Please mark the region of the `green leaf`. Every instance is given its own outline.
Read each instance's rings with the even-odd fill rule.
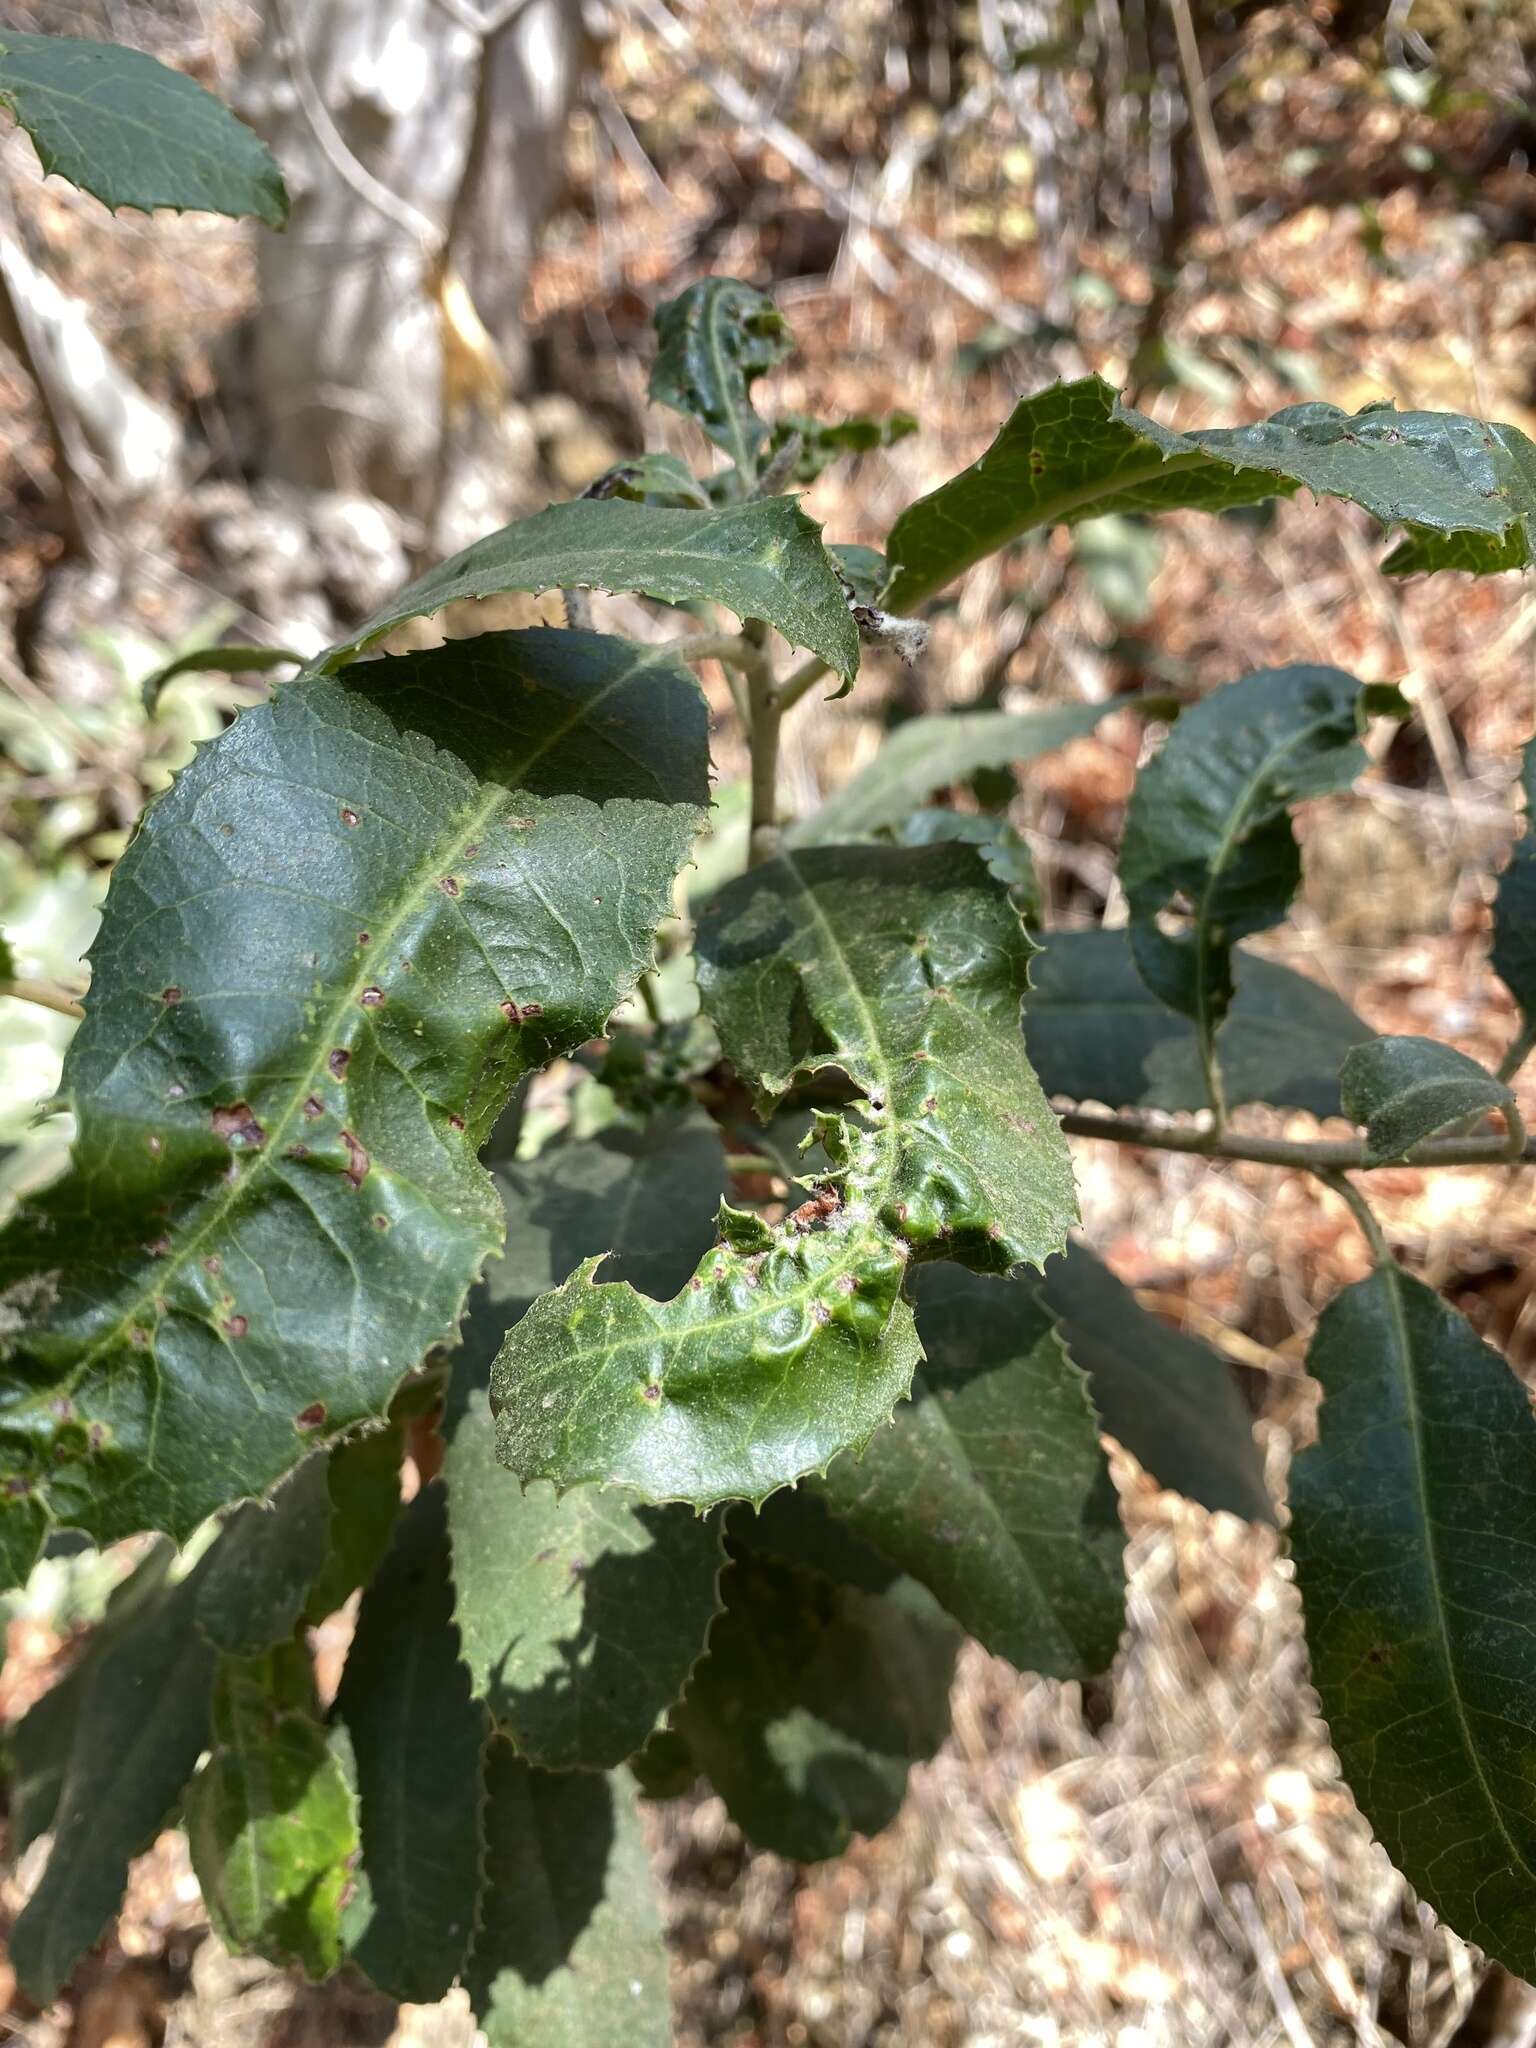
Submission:
[[[1026,1049],[1048,1095],[1101,1102],[1114,1109],[1137,1107],[1189,1112],[1206,1106],[1196,1036],[1187,1023],[1149,993],[1137,970],[1126,930],[1041,933],[1042,950],[1034,962],[1025,1028]],[[1215,1039],[1229,1105],[1257,1101],[1304,1109],[1321,1118],[1341,1114],[1337,1071],[1348,1052],[1371,1037],[1368,1027],[1338,996],[1309,978],[1240,948],[1231,954],[1236,986],[1233,1004]]]
[[[245,1502],[233,1512],[211,1552],[202,1576],[196,1621],[215,1648],[237,1658],[254,1658],[291,1635],[305,1610],[308,1595],[325,1562],[330,1543],[332,1514],[328,1456],[310,1456],[277,1490],[269,1503]]]
[[[1526,826],[1498,883],[1493,912],[1492,964],[1516,998],[1528,1024],[1536,1023],[1536,739],[1528,743],[1522,755],[1522,780],[1526,805]]]
[[[856,1833],[875,1834],[895,1816],[911,1764],[932,1755],[949,1731],[948,1690],[960,1634],[923,1588],[901,1575],[878,1594],[837,1582],[819,1572],[747,1549],[725,1575],[726,1608],[711,1632],[709,1651],[673,1717],[673,1726],[740,1826],[757,1846],[806,1862],[843,1853]]]
[[[650,399],[696,421],[715,444],[727,451],[748,484],[756,475],[756,456],[767,429],[752,407],[749,388],[756,379],[792,352],[794,344],[787,323],[769,296],[746,283],[714,276],[691,285],[676,298],[659,306],[654,317],[659,347],[648,385]]]
[[[1321,401],[1294,406],[1249,427],[1177,433],[1120,404],[1109,384],[1094,375],[1024,398],[978,462],[902,512],[889,537],[892,577],[883,601],[894,611],[909,612],[971,565],[1032,529],[1104,516],[1187,508],[1218,511],[1306,489],[1363,505],[1384,527],[1407,526],[1411,539],[1385,565],[1396,574],[1430,567],[1503,568],[1530,559],[1525,523],[1536,510],[1536,450],[1519,430],[1447,414],[1368,407],[1354,416]]]
[[[1006,818],[993,814],[973,814],[944,809],[922,809],[910,813],[899,824],[886,829],[886,835],[898,845],[912,847],[957,843],[977,846],[991,875],[1010,891],[1010,898],[1019,915],[1029,921],[1039,913],[1039,887],[1033,860],[1025,838]]]
[[[168,1549],[156,1552],[114,1602],[100,1643],[88,1647],[81,1665],[64,1681],[70,1692],[58,1708],[69,1724],[48,1745],[57,1774],[49,1818],[54,1840],[44,1872],[12,1930],[10,1952],[21,1986],[38,2006],[47,2006],[119,1906],[131,1859],[144,1850],[168,1820],[206,1742],[214,1653],[193,1622],[200,1588],[197,1575],[170,1582]],[[38,1795],[34,1792],[29,1826],[38,1820]],[[48,1714],[48,1697],[32,1712]]]
[[[245,714],[158,798],[115,873],[95,950],[90,1013],[71,1045],[64,1079],[81,1123],[74,1175],[34,1203],[0,1240],[0,1284],[12,1288],[0,1430],[3,1479],[103,1542],[151,1526],[183,1536],[225,1501],[264,1493],[317,1443],[384,1414],[400,1378],[454,1331],[469,1285],[501,1234],[500,1203],[474,1153],[521,1076],[597,1033],[646,965],[708,796],[705,711],[692,677],[672,658],[603,636],[551,631],[497,635],[290,688]]]
[[[1505,1111],[1514,1103],[1513,1091],[1473,1060],[1443,1042],[1416,1036],[1381,1036],[1353,1049],[1343,1063],[1340,1084],[1344,1115],[1366,1129],[1366,1164],[1382,1165],[1401,1159],[1415,1146],[1452,1125],[1494,1110]]]
[[[1088,1373],[1092,1398],[1105,1431],[1120,1442],[1157,1481],[1214,1511],[1223,1509],[1249,1520],[1272,1523],[1275,1515],[1264,1481],[1263,1460],[1253,1435],[1252,1416],[1229,1367],[1218,1354],[1141,1309],[1131,1293],[1086,1246],[1074,1241],[1063,1258],[1051,1261],[1036,1286],[1058,1321],[1070,1357]]]
[[[792,482],[804,486],[814,483],[830,464],[844,455],[861,454],[892,446],[916,432],[919,424],[912,414],[898,410],[881,417],[859,414],[831,424],[794,411],[778,416],[768,439],[765,466],[798,434],[801,444],[791,475]]]
[[[855,599],[873,606],[888,574],[886,559],[877,549],[860,544],[834,543],[828,545],[827,552],[834,560],[844,580]]]
[[[856,1216],[867,1207],[888,1231],[918,1254],[953,1257],[986,1272],[1039,1263],[1061,1246],[1076,1212],[1069,1155],[1024,1053],[1018,1024],[1034,950],[1005,894],[973,847],[942,844],[925,848],[827,847],[787,853],[731,883],[698,917],[699,991],[726,1053],[766,1114],[798,1082],[830,1069],[844,1073],[863,1097],[861,1129],[832,1133],[847,1207]]]
[[[264,144],[220,102],[191,79],[140,52],[107,42],[16,31],[0,28],[0,103],[30,135],[45,173],[56,173],[114,208],[204,210],[233,216],[252,215],[274,229],[285,225],[289,204],[279,168]]]
[[[586,498],[620,497],[652,505],[709,510],[715,501],[681,458],[663,451],[652,451],[616,464],[583,493]]]
[[[608,1248],[641,1285],[665,1295],[682,1285],[709,1243],[726,1176],[718,1131],[701,1112],[662,1115],[642,1132],[610,1128],[591,1141],[550,1145],[536,1160],[497,1175],[508,1213],[508,1250],[473,1297],[450,1396],[444,1474],[453,1547],[457,1621],[474,1689],[522,1755],[551,1769],[611,1767],[639,1749],[681,1690],[718,1606],[717,1583],[723,1555],[718,1529],[682,1507],[643,1507],[622,1491],[583,1487],[561,1496],[540,1483],[523,1490],[496,1458],[496,1434],[485,1391],[486,1370],[506,1329],[539,1293],[562,1282],[591,1252]]]
[[[306,657],[288,649],[255,645],[219,645],[200,649],[178,655],[150,674],[141,685],[141,699],[145,712],[152,716],[167,685],[184,673],[256,673],[287,665],[304,666]]]
[[[917,1274],[918,1328],[925,1355],[911,1398],[857,1460],[845,1454],[817,1484],[842,1521],[925,1586],[983,1647],[1025,1670],[1060,1678],[1090,1676],[1109,1665],[1123,1621],[1123,1538],[1083,1374],[1067,1356],[1049,1309],[1031,1287],[972,1276],[952,1267],[929,1267]]]
[[[791,829],[787,838],[795,845],[826,845],[856,839],[887,826],[898,824],[934,791],[965,781],[980,769],[1035,759],[1093,731],[1111,711],[1137,707],[1134,699],[1113,699],[1094,704],[1076,704],[1017,714],[994,711],[937,714],[910,719],[886,739],[871,763],[829,798],[817,812]]]
[[[400,1503],[404,1432],[400,1423],[346,1441],[329,1454],[327,1476],[330,1512],[327,1555],[305,1601],[304,1619],[316,1625],[340,1608],[356,1588],[368,1586],[388,1549]]]
[[[432,1482],[399,1518],[392,1548],[363,1600],[335,1708],[351,1738],[360,1808],[366,1906],[348,1935],[352,1958],[382,1992],[401,2001],[428,2002],[443,1997],[461,1968],[470,1941],[477,1891],[480,1756],[486,1732],[483,1710],[473,1699],[453,1620],[448,1532],[443,1487]]]
[[[482,1892],[474,1945],[465,1976],[472,2008],[491,2048],[569,2048],[624,2043],[627,2048],[668,2048],[673,2039],[660,1906],[628,1774],[555,1774],[530,1767],[505,1740],[493,1738],[486,1749]]]
[[[1148,988],[1171,1008],[1192,1019],[1203,1042],[1210,1039],[1226,1014],[1233,992],[1231,950],[1237,941],[1281,922],[1300,879],[1300,856],[1288,813],[1293,802],[1346,789],[1363,767],[1361,685],[1342,671],[1328,667],[1296,666],[1254,673],[1216,691],[1183,715],[1158,755],[1141,770],[1128,808],[1118,869],[1130,908],[1130,940],[1137,967]],[[1188,906],[1177,934],[1165,933],[1159,921],[1177,899]]]
[[[909,1311],[894,1314],[906,1261],[913,1250],[1001,1271],[1059,1248],[1075,1210],[1067,1150],[1024,1057],[1017,1023],[1031,949],[1012,907],[972,847],[838,848],[785,855],[731,884],[699,918],[700,992],[730,1058],[767,1108],[799,1079],[831,1066],[847,1075],[865,1098],[859,1127],[831,1118],[819,1131],[843,1190],[838,1208],[819,1230],[722,1212],[723,1241],[674,1300],[658,1304],[624,1283],[596,1284],[592,1259],[511,1330],[493,1376],[502,1458],[521,1476],[570,1485],[593,1478],[634,1487],[646,1500],[758,1499],[867,1439],[909,1387],[918,1352]]]
[[[1317,1443],[1300,1454],[1291,1472],[1292,1544],[1306,1614],[1313,1675],[1348,1784],[1396,1866],[1443,1918],[1522,1977],[1536,1969],[1531,1899],[1536,1880],[1536,1585],[1529,1564],[1536,1542],[1536,1435],[1527,1392],[1464,1319],[1422,1284],[1391,1266],[1339,1294],[1319,1319],[1307,1364],[1324,1388]]]
[[[275,1962],[297,1964],[318,1980],[342,1962],[341,1903],[359,1847],[354,1798],[317,1717],[309,1656],[291,1642],[254,1659],[221,1658],[213,1688],[213,1750],[186,1793],[184,1820],[193,1865],[210,1918],[223,1941],[237,1953],[256,1952]]]
[[[331,674],[409,620],[438,612],[451,603],[516,591],[579,587],[638,592],[667,604],[718,601],[742,617],[763,618],[791,643],[815,652],[850,683],[860,661],[858,635],[836,573],[820,541],[820,530],[790,498],[775,497],[707,512],[665,509],[615,499],[564,502],[499,530],[425,573],[312,665],[313,672]]]

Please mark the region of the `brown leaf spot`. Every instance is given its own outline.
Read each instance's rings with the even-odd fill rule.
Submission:
[[[309,1148],[301,1142],[295,1142],[287,1148],[286,1156],[296,1160],[303,1160],[309,1157]]]
[[[222,1262],[220,1257],[214,1253],[205,1257],[202,1263],[206,1271],[212,1276],[218,1276],[222,1269]]]
[[[1046,459],[1043,451],[1038,448],[1031,448],[1029,458],[1029,465],[1031,474],[1038,477],[1044,473],[1046,468]]]
[[[377,1213],[372,1216],[371,1221],[373,1227],[381,1232],[387,1231],[390,1227],[389,1217],[381,1213]]]
[[[131,1344],[137,1348],[144,1348],[148,1346],[150,1341],[150,1332],[139,1325],[129,1329],[129,1337]]]
[[[336,1048],[328,1056],[328,1067],[333,1076],[340,1079],[346,1075],[351,1056],[350,1052],[344,1048]]]
[[[248,1103],[243,1100],[230,1105],[215,1106],[211,1121],[214,1133],[233,1146],[238,1144],[259,1150],[265,1141],[266,1133]]]
[[[164,1257],[171,1251],[171,1239],[166,1236],[160,1236],[145,1246],[146,1253],[152,1257]]]
[[[466,1123],[463,1117],[456,1114],[450,1114],[448,1118],[449,1127],[462,1133],[466,1128]]]
[[[183,991],[178,985],[169,985],[161,991],[161,1000],[164,1004],[171,1005],[179,1003],[183,998]]]
[[[306,1118],[315,1118],[324,1114],[325,1106],[321,1099],[312,1094],[305,1101],[303,1105],[303,1113]]]
[[[347,806],[343,806],[340,811],[340,816],[343,824],[349,827],[356,827],[360,821],[358,812]]]
[[[478,844],[472,844],[464,847],[464,854],[467,859],[474,859],[479,853],[480,849]]]
[[[366,946],[371,943],[371,934],[366,931],[359,931],[357,935],[357,942],[359,946]]]
[[[348,1153],[349,1163],[344,1176],[354,1188],[359,1188],[369,1172],[371,1163],[369,1154],[353,1134],[343,1129],[341,1137]]]
[[[459,881],[453,876],[442,877],[438,885],[445,895],[456,898],[461,894]]]
[[[641,1397],[649,1403],[659,1402],[662,1390],[658,1382],[650,1382],[641,1389]]]
[[[378,986],[369,986],[362,990],[358,999],[362,1007],[373,1009],[384,1006],[386,999],[383,991]]]
[[[327,1411],[325,1403],[317,1400],[309,1404],[298,1412],[293,1419],[296,1430],[306,1433],[313,1431],[322,1426],[326,1419]]]
[[[226,1318],[222,1326],[227,1335],[234,1339],[245,1338],[249,1327],[247,1318],[242,1314],[236,1313]]]

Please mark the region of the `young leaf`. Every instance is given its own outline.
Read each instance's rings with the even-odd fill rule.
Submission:
[[[1253,1436],[1252,1416],[1229,1367],[1217,1353],[1144,1311],[1131,1293],[1087,1247],[1074,1240],[1063,1258],[1050,1261],[1035,1287],[1058,1320],[1069,1356],[1088,1374],[1091,1394],[1104,1430],[1120,1442],[1158,1482],[1214,1511],[1224,1510],[1253,1521],[1273,1523],[1274,1510],[1265,1485],[1262,1456]]]
[[[786,322],[770,297],[748,284],[715,276],[691,285],[676,298],[661,305],[654,316],[659,348],[649,381],[649,398],[695,420],[715,444],[728,452],[746,483],[756,478],[756,456],[768,429],[750,405],[750,385],[792,351],[794,343]]]
[[[1442,1917],[1521,1976],[1536,1970],[1531,1899],[1536,1880],[1536,1657],[1536,1588],[1529,1562],[1536,1545],[1536,1431],[1526,1390],[1464,1319],[1421,1283],[1391,1266],[1339,1294],[1319,1320],[1307,1363],[1324,1388],[1317,1444],[1299,1454],[1291,1474],[1292,1546],[1305,1607],[1313,1676],[1350,1787],[1396,1866]]]
[[[352,661],[407,620],[432,614],[457,601],[513,592],[576,587],[635,591],[671,605],[714,600],[744,617],[763,618],[792,644],[812,650],[849,683],[858,669],[860,642],[838,577],[820,541],[820,530],[790,498],[775,497],[704,512],[642,505],[617,498],[563,502],[493,533],[423,575],[313,664],[312,673],[331,673]]]
[[[886,739],[871,762],[787,835],[793,845],[827,845],[857,839],[881,828],[899,823],[934,791],[965,780],[981,769],[1035,759],[1093,731],[1113,710],[1137,707],[1134,699],[1100,701],[1016,714],[990,711],[928,715],[909,720]]]
[[[860,415],[829,423],[795,412],[780,414],[768,439],[765,466],[798,435],[801,444],[788,480],[807,487],[833,462],[846,454],[860,454],[892,446],[916,432],[919,424],[912,414],[898,410],[882,417]]]
[[[276,667],[289,665],[304,667],[305,657],[288,649],[256,645],[217,645],[178,655],[150,674],[140,686],[142,704],[146,713],[153,716],[166,686],[185,673],[223,673],[238,674],[261,673]]]
[[[628,1774],[557,1774],[532,1768],[505,1739],[492,1738],[486,1749],[482,1892],[472,1952],[465,1974],[470,2003],[490,2048],[577,2048],[577,2044],[624,2043],[627,2048],[668,2048],[673,2036],[659,1902]]]
[[[767,1112],[799,1081],[830,1068],[845,1074],[862,1095],[864,1126],[836,1137],[844,1204],[855,1216],[868,1212],[916,1254],[957,1258],[978,1270],[1001,1272],[1059,1250],[1076,1212],[1069,1156],[1025,1055],[1018,1025],[1034,948],[976,848],[943,844],[925,848],[825,847],[787,853],[733,882],[699,915],[699,991],[728,1057]]]
[[[1185,1021],[1151,995],[1139,976],[1126,930],[1040,933],[1043,951],[1034,960],[1025,1029],[1026,1050],[1048,1095],[1101,1102],[1114,1109],[1138,1107],[1187,1112],[1207,1105],[1196,1036]],[[1231,953],[1236,995],[1215,1040],[1228,1104],[1260,1101],[1307,1110],[1317,1117],[1340,1115],[1338,1070],[1348,1052],[1371,1037],[1368,1027],[1337,995],[1305,976],[1239,948]]]
[[[726,1608],[711,1630],[709,1651],[673,1716],[673,1726],[738,1823],[756,1845],[806,1862],[843,1853],[856,1833],[875,1834],[895,1816],[911,1763],[930,1757],[948,1733],[948,1687],[960,1635],[924,1588],[898,1575],[883,1593],[837,1583],[822,1573],[747,1549],[725,1575]]]
[[[1128,808],[1120,855],[1120,875],[1129,904],[1131,944],[1138,970],[1149,989],[1169,1007],[1194,1020],[1202,1045],[1210,1045],[1232,999],[1231,951],[1236,941],[1281,922],[1300,879],[1300,857],[1288,811],[1300,799],[1347,789],[1366,761],[1359,740],[1362,686],[1344,672],[1329,667],[1297,666],[1258,672],[1217,690],[1183,715],[1159,754],[1141,770]],[[1187,929],[1170,936],[1158,921],[1178,898],[1188,903]]]
[[[474,1153],[520,1076],[595,1034],[646,964],[707,799],[705,710],[691,676],[669,656],[602,636],[554,631],[497,635],[290,688],[237,720],[156,803],[115,873],[94,961],[91,1011],[71,1045],[65,1080],[81,1121],[74,1174],[27,1210],[0,1241],[0,1282],[12,1286],[6,1386],[0,1397],[0,1466],[62,1522],[107,1540],[150,1526],[184,1536],[220,1504],[268,1489],[317,1442],[385,1412],[398,1381],[453,1331],[471,1280],[500,1235],[500,1204]]]
[[[38,2006],[47,2006],[120,1904],[129,1863],[167,1822],[206,1742],[214,1655],[193,1621],[199,1590],[197,1574],[170,1583],[168,1549],[140,1566],[143,1583],[118,1595],[101,1638],[65,1681],[69,1693],[60,1706],[68,1731],[53,1749],[56,1789],[49,1818],[54,1837],[46,1868],[11,1932],[10,1954],[22,1987]],[[51,1695],[32,1712],[49,1715]]]
[[[1412,1148],[1451,1125],[1489,1112],[1506,1110],[1515,1101],[1511,1090],[1474,1061],[1441,1041],[1413,1036],[1382,1036],[1353,1049],[1343,1064],[1340,1081],[1343,1112],[1350,1120],[1366,1127],[1366,1164],[1381,1165],[1403,1158]]]
[[[1121,405],[1109,384],[1095,376],[1056,385],[1020,402],[990,447],[972,466],[902,512],[889,537],[892,577],[882,601],[893,610],[907,613],[977,561],[1032,529],[1111,514],[1190,508],[1217,511],[1305,489],[1361,504],[1386,527],[1406,526],[1411,538],[1385,564],[1394,573],[1449,566],[1486,570],[1521,565],[1531,554],[1526,522],[1536,513],[1536,448],[1516,429],[1443,413],[1397,411],[1378,404],[1353,415],[1320,401],[1290,407],[1254,426],[1179,433]]]
[[[651,451],[615,465],[582,494],[587,498],[621,497],[643,503],[677,508],[710,510],[715,502],[682,459],[664,451]]]
[[[1050,1312],[1031,1288],[977,1277],[948,1266],[923,1268],[917,1276],[918,1327],[925,1355],[911,1398],[857,1460],[845,1453],[816,1485],[845,1524],[923,1584],[983,1646],[1021,1669],[1059,1678],[1090,1676],[1109,1665],[1123,1620],[1122,1535],[1083,1375],[1065,1353]]]
[[[448,1441],[444,1469],[454,1560],[456,1618],[476,1694],[525,1758],[549,1769],[612,1767],[639,1749],[680,1692],[718,1606],[717,1583],[723,1558],[719,1529],[682,1507],[641,1507],[625,1492],[586,1486],[560,1496],[543,1483],[521,1488],[496,1457],[496,1434],[485,1391],[486,1370],[505,1331],[536,1296],[564,1281],[585,1255],[608,1248],[639,1285],[664,1295],[681,1286],[709,1243],[726,1176],[719,1134],[698,1112],[661,1116],[642,1133],[615,1128],[586,1143],[559,1143],[498,1175],[508,1218],[508,1248],[472,1299],[444,1426]]]
[[[143,53],[111,43],[4,29],[0,29],[0,103],[31,136],[44,172],[57,174],[114,208],[204,210],[235,216],[252,215],[273,229],[285,225],[289,203],[278,165],[259,138],[195,81]]]
[[[477,1892],[480,1757],[486,1732],[483,1710],[473,1699],[452,1616],[449,1545],[443,1488],[432,1482],[398,1519],[394,1544],[363,1601],[335,1707],[351,1738],[360,1811],[365,1888],[363,1909],[349,1918],[348,1945],[356,1963],[385,1995],[407,2002],[441,1999],[458,1973],[469,1945]]]
[[[310,1658],[292,1641],[255,1659],[220,1658],[213,1689],[213,1750],[186,1793],[184,1819],[191,1859],[210,1917],[225,1944],[238,1953],[256,1952],[275,1962],[299,1964],[311,1978],[324,1977],[343,1960],[342,1900],[359,1847],[354,1798],[316,1714]]]
[[[1528,1026],[1536,1024],[1536,739],[1528,743],[1522,755],[1522,778],[1526,807],[1526,824],[1500,880],[1494,903],[1493,966],[1517,999]]]

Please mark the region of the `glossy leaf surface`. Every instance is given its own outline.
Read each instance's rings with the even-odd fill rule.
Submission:
[[[1527,1392],[1461,1316],[1418,1281],[1391,1267],[1344,1291],[1320,1317],[1307,1364],[1324,1389],[1317,1443],[1300,1454],[1291,1475],[1292,1543],[1305,1610],[1313,1677],[1350,1787],[1387,1851],[1411,1884],[1453,1927],[1523,1976],[1536,1969],[1531,1899],[1536,1880],[1536,1664],[1536,1588],[1529,1565],[1536,1539],[1536,1432]]]
[[[137,50],[98,40],[32,33],[0,28],[0,103],[31,136],[44,172],[59,175],[113,208],[203,210],[234,216],[252,215],[271,228],[281,228],[287,219],[288,199],[277,163],[257,136],[194,80]]]
[[[453,1331],[469,1285],[501,1234],[500,1203],[474,1152],[521,1075],[597,1032],[646,964],[707,799],[705,711],[690,675],[670,659],[603,636],[550,632],[498,635],[287,689],[208,745],[155,806],[116,870],[96,948],[90,1014],[71,1045],[65,1083],[81,1121],[74,1174],[25,1212],[0,1241],[0,1278],[13,1292],[0,1437],[5,1469],[57,1520],[107,1540],[148,1526],[184,1535],[221,1503],[265,1491],[324,1437],[384,1413],[398,1380]]]

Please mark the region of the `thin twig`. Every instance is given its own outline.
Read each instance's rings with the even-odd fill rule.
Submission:
[[[1392,1254],[1379,1221],[1367,1201],[1341,1171],[1317,1171],[1316,1176],[1345,1202],[1369,1243],[1374,1261],[1380,1268],[1393,1265]]]
[[[75,1019],[82,1019],[86,1014],[83,1005],[65,990],[51,983],[24,977],[0,980],[0,996],[26,1002]]]
[[[1070,1135],[1221,1160],[1235,1160],[1314,1172],[1369,1171],[1382,1167],[1441,1167],[1501,1164],[1511,1159],[1509,1136],[1504,1132],[1427,1140],[1400,1159],[1379,1162],[1367,1159],[1364,1139],[1297,1141],[1191,1127],[1159,1124],[1144,1118],[1069,1111],[1060,1115],[1061,1128]],[[1536,1164],[1536,1142],[1526,1137],[1517,1156],[1523,1164]]]
[[[1536,1019],[1527,1022],[1499,1063],[1496,1073],[1499,1079],[1509,1083],[1519,1071],[1536,1046]]]

